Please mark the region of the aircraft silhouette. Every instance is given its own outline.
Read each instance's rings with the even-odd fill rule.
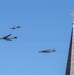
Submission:
[[[39,53],[45,53],[56,52],[55,47],[54,49],[50,49],[39,51]]]
[[[14,26],[16,27],[11,27],[11,29],[14,29],[21,28],[21,26]]]
[[[11,29],[16,29],[16,27],[12,27]]]
[[[9,37],[13,34],[10,34],[5,36],[1,38],[0,39],[2,39],[8,41],[12,41],[12,39],[17,39],[17,37],[16,36],[12,37]]]
[[[16,26],[16,28],[21,28],[21,26]]]

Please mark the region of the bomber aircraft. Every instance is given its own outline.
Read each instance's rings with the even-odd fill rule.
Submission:
[[[12,41],[12,39],[17,39],[17,37],[16,36],[12,37],[9,37],[13,34],[10,34],[5,36],[1,38],[0,39],[2,39],[8,41]]]
[[[55,47],[54,49],[50,49],[39,51],[39,53],[45,53],[56,52]]]

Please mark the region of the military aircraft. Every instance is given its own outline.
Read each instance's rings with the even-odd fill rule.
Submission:
[[[12,37],[9,37],[13,34],[10,34],[5,36],[1,38],[0,39],[2,39],[8,41],[12,41],[12,39],[17,39],[17,37],[16,36]]]
[[[12,27],[11,29],[16,29],[16,27]]]
[[[55,47],[54,49],[50,49],[39,51],[39,53],[45,53],[56,52]]]
[[[21,26],[16,26],[16,28],[21,28]]]
[[[21,26],[14,26],[16,27],[11,27],[11,29],[14,29],[21,28]]]

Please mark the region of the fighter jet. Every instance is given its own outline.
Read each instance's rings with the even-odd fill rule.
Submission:
[[[39,51],[39,53],[45,53],[56,52],[56,50],[54,49],[49,49],[45,50]]]
[[[1,38],[0,39],[2,39],[8,41],[12,41],[12,39],[17,39],[17,37],[16,36],[12,37],[9,37],[13,34],[10,34],[5,36]]]
[[[15,26],[13,27],[10,28],[13,29],[21,28],[21,26]]]

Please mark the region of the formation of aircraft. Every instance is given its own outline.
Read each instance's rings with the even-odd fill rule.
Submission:
[[[1,38],[0,39],[1,41],[2,39],[8,41],[12,41],[12,39],[17,39],[17,36],[11,37],[9,37],[13,34],[9,34]],[[15,26],[10,29],[22,28],[21,27],[21,26]]]
[[[56,52],[55,47],[54,49],[50,49],[39,51],[39,53],[45,53]]]
[[[13,27],[10,28],[13,29],[21,28],[21,26],[15,26]]]
[[[0,37],[0,41],[2,39],[8,41],[12,41],[12,39],[17,39],[17,36],[11,37],[9,37],[13,34],[9,34],[5,36],[1,38]],[[37,52],[41,53],[45,53],[56,52],[55,47],[54,49],[50,49],[39,51]],[[13,29],[22,28],[20,27],[22,26],[15,26],[10,29]]]
[[[1,38],[0,39],[2,39],[8,41],[12,41],[12,39],[17,39],[17,36],[11,37],[9,37],[13,34],[10,34],[5,36]]]

